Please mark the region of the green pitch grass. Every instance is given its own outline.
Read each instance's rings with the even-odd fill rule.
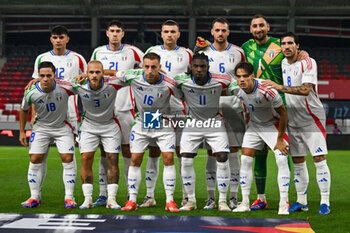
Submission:
[[[266,192],[268,203],[268,209],[246,213],[224,213],[217,210],[203,210],[207,196],[206,192],[205,175],[206,152],[201,149],[194,162],[197,178],[196,187],[197,205],[198,209],[190,212],[170,213],[164,210],[165,204],[165,195],[162,182],[162,171],[163,165],[160,166],[160,175],[157,182],[155,197],[157,202],[157,207],[140,209],[130,212],[125,212],[118,210],[112,210],[101,207],[85,210],[75,209],[67,211],[64,207],[64,186],[62,180],[62,166],[56,148],[52,146],[48,160],[48,172],[43,186],[41,207],[32,209],[23,209],[20,204],[30,196],[29,187],[27,181],[27,172],[29,161],[28,148],[22,147],[0,147],[0,176],[1,184],[0,201],[0,213],[46,213],[69,214],[136,215],[171,215],[204,216],[239,217],[258,218],[292,218],[305,220],[309,218],[311,227],[318,233],[341,233],[350,232],[350,171],[349,167],[350,155],[349,151],[331,151],[328,156],[328,164],[330,168],[332,178],[331,189],[331,214],[324,216],[318,214],[320,198],[319,191],[315,178],[315,168],[311,156],[308,156],[308,166],[310,177],[310,181],[308,193],[309,211],[305,212],[292,213],[288,216],[277,216],[279,197],[276,175],[277,169],[272,152],[268,157],[268,176]],[[120,156],[120,179],[117,200],[121,206],[125,203],[127,197],[126,187],[123,172],[123,160]],[[76,202],[80,205],[83,201],[80,176],[80,156],[77,152],[78,174],[75,189]],[[95,155],[94,172],[94,201],[98,195],[98,175],[99,151]],[[175,201],[179,206],[182,198],[180,179],[178,174],[175,195]],[[145,182],[142,181],[137,202],[141,204],[146,194]],[[296,201],[295,187],[292,181],[289,197],[291,203]],[[256,191],[255,184],[252,185],[251,201],[256,200]],[[144,179],[144,172],[147,161],[147,154],[142,165]]]

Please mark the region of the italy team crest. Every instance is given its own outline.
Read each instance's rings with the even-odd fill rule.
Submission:
[[[67,62],[67,66],[68,68],[72,67],[73,63],[72,59],[68,59]]]
[[[127,61],[127,55],[128,54],[124,53],[122,55],[122,61]]]
[[[229,54],[229,62],[233,63],[235,61],[235,57],[234,54]]]
[[[183,55],[181,54],[177,54],[177,62],[182,62],[183,58]]]
[[[62,100],[62,96],[61,93],[57,93],[56,95],[56,99],[57,101],[61,101]]]
[[[110,96],[109,92],[104,92],[104,97],[107,98]]]
[[[273,49],[272,48],[269,52],[269,57],[272,58],[275,56],[275,50]]]

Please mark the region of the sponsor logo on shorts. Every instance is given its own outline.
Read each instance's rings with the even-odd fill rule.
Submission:
[[[70,151],[74,151],[74,146],[73,146],[68,150]]]

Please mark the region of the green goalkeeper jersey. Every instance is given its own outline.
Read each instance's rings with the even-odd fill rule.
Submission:
[[[260,45],[253,39],[251,39],[244,43],[242,46],[247,58],[247,61],[253,65],[255,77],[259,79],[269,79],[279,84],[283,84],[282,72],[281,65],[282,60],[284,56],[281,49],[280,43],[280,39],[272,37],[270,37],[268,41],[264,44]]]

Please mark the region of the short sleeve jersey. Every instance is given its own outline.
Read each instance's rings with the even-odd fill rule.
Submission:
[[[261,45],[257,43],[254,39],[250,39],[241,46],[244,51],[248,62],[252,64],[254,68],[254,74],[257,79],[268,79],[273,81],[281,85],[283,81],[282,78],[282,74],[281,63],[284,56],[281,49],[280,45],[280,41],[278,38],[270,37],[266,43]]]
[[[92,55],[91,60],[97,60],[102,62],[104,69],[124,71],[136,68],[141,62],[144,54],[141,50],[134,46],[126,44],[122,44],[118,51],[114,51],[110,50],[109,45],[101,46],[95,49]],[[117,95],[116,106],[116,111],[127,111],[134,108],[132,93],[131,95],[130,91],[130,87],[125,87],[120,90]]]
[[[289,86],[300,86],[304,83],[309,83],[313,84],[313,88],[310,92],[308,96],[294,95],[286,93],[285,96],[287,105],[288,115],[288,125],[296,127],[301,127],[309,125],[312,121],[318,122],[321,120],[326,120],[325,111],[321,102],[318,96],[317,89],[317,65],[314,59],[310,58],[307,58],[301,61],[296,61],[290,65],[285,57],[282,62],[283,80],[284,85]]]
[[[48,61],[53,63],[56,69],[56,77],[62,79],[66,81],[70,81],[76,76],[80,74],[85,73],[87,69],[87,65],[85,60],[82,55],[72,51],[67,50],[65,54],[58,56],[51,50],[51,51],[41,54],[36,58],[34,66],[34,72],[32,76],[34,78],[38,78],[38,67],[41,62]]]
[[[162,68],[166,73],[167,77],[173,78],[177,75],[182,73],[187,72],[187,70],[192,61],[192,51],[183,47],[178,46],[173,50],[166,50],[163,45],[157,45],[159,46],[154,46],[149,48],[146,52],[147,53],[153,52],[157,54],[161,57],[161,64]]]
[[[116,97],[117,91],[125,85],[118,80],[103,78],[101,89],[94,91],[96,90],[91,89],[88,79],[81,85],[73,83],[74,91],[80,96],[84,110],[82,118],[82,127],[84,127],[83,121],[85,121],[93,125],[104,124],[108,124],[114,120],[114,104]],[[84,130],[84,128],[81,129]]]
[[[171,96],[178,98],[182,97],[182,93],[178,89],[176,84],[173,79],[161,74],[161,79],[157,83],[153,84],[148,83],[143,70],[130,70],[125,72],[121,71],[116,73],[118,74],[115,76],[123,82],[129,83],[131,85],[133,93],[135,98],[136,106],[140,114],[139,120],[143,120],[143,112],[154,112],[158,110],[163,115],[170,114],[170,105],[169,101]]]
[[[229,76],[225,75],[209,73],[210,77],[207,83],[202,86],[195,83],[195,82],[192,76],[188,74],[184,74],[176,76],[175,80],[178,86],[181,90],[183,92],[186,104],[186,114],[191,118],[204,121],[208,119],[217,117],[219,115],[219,102],[222,90],[228,86],[232,80]]]
[[[281,97],[275,89],[270,89],[264,86],[260,83],[264,80],[258,79],[254,79],[254,87],[251,93],[247,93],[243,90],[239,88],[236,81],[232,82],[229,87],[229,91],[232,95],[236,95],[246,106],[249,112],[249,124],[260,125],[270,125],[274,124],[278,121],[278,117],[279,117],[277,113],[274,109],[279,107],[283,105],[283,102]]]
[[[74,91],[72,85],[68,82],[56,80],[52,91],[48,93],[44,92],[41,88],[40,82],[38,82],[29,89],[25,91],[25,94],[22,103],[21,108],[26,111],[33,103],[36,110],[36,116],[34,126],[41,127],[57,128],[62,127],[65,125],[67,109],[68,107],[68,98],[70,95],[74,95]]]
[[[236,66],[239,62],[245,61],[245,57],[243,49],[230,43],[227,48],[223,51],[217,51],[213,45],[211,44],[203,50],[200,50],[209,57],[209,70],[211,73],[220,74],[224,74],[228,75],[232,78],[234,78],[234,70]]]

